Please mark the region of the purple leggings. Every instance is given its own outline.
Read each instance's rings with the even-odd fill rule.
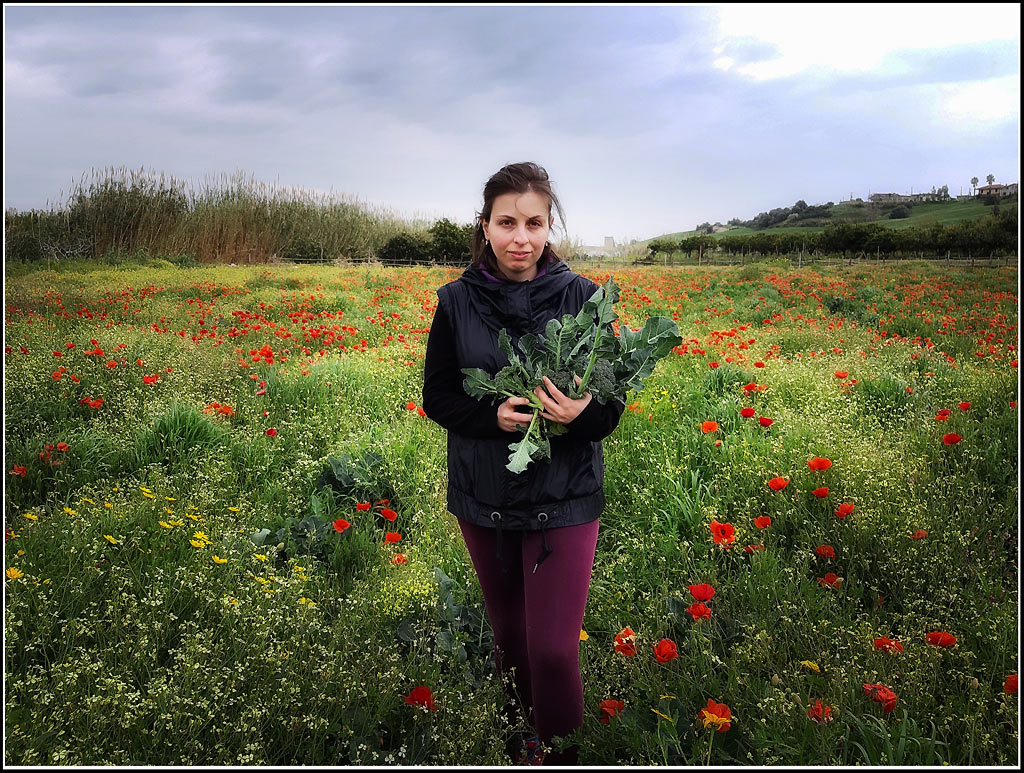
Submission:
[[[512,670],[516,696],[509,696],[510,703],[518,703],[526,712],[540,739],[547,744],[553,736],[567,736],[583,724],[583,691],[579,663],[579,639],[594,561],[599,521],[546,530],[546,542],[553,551],[533,572],[542,544],[540,531],[502,531],[502,562],[496,559],[496,529],[468,524],[458,520],[482,589],[485,605],[495,638],[495,659],[499,674]],[[561,755],[552,754],[545,757],[545,764],[575,764],[576,749],[569,749]]]

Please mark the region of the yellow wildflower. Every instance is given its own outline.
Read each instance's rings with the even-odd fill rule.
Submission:
[[[152,493],[151,490],[143,486],[139,486],[140,490],[146,493]]]
[[[201,520],[200,516],[190,513],[186,513],[186,516],[192,520],[196,522],[198,522]]]
[[[316,606],[315,602],[305,597],[301,597],[297,602],[301,605],[307,605],[310,607]]]
[[[110,544],[114,545],[118,544],[118,540],[116,540],[113,536],[109,535],[104,535],[104,537]]]
[[[179,520],[172,520],[168,522],[170,526],[175,527],[179,527],[183,525],[183,522]]]
[[[661,712],[656,709],[652,708],[652,712],[662,718],[667,720],[671,722],[673,721],[671,717]]]
[[[172,529],[173,527],[172,525],[162,520],[158,522],[160,526],[166,529]]]
[[[80,500],[91,504],[95,504],[92,500],[85,497],[81,497]]]
[[[77,515],[77,511],[67,507],[63,507],[63,512],[69,515]]]
[[[297,565],[293,567],[293,570],[297,572],[304,572],[306,568]]]
[[[240,510],[240,508],[236,507],[228,507],[227,509],[230,511],[235,512],[239,512]]]
[[[170,501],[177,501],[176,498],[165,496],[165,500]]]
[[[800,664],[816,673],[820,673],[821,669],[817,664],[809,660],[803,660]]]
[[[262,554],[255,554],[255,558],[265,563],[268,559],[266,555]]]
[[[212,560],[217,564],[223,564],[227,562],[227,559],[223,558],[220,557],[215,554],[212,556]]]
[[[108,509],[112,509],[112,504],[108,502],[104,502],[104,507]]]
[[[148,498],[153,499],[155,498],[155,495],[147,491],[143,491],[143,495]]]
[[[38,520],[38,516],[34,514],[30,513],[25,513],[24,516],[25,517],[29,519],[34,521]]]
[[[580,634],[580,641],[587,641],[589,638],[589,636],[585,630],[581,629]]]
[[[197,540],[193,539],[189,541],[193,547],[197,549],[201,549],[205,547],[207,543]]]
[[[11,567],[6,570],[6,575],[8,579],[13,580],[17,580],[23,577],[24,573],[16,567]]]
[[[204,532],[200,531],[196,531],[193,535],[193,539],[209,542],[209,538]]]

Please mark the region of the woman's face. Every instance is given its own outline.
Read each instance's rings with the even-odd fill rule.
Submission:
[[[550,201],[541,194],[531,191],[526,193],[507,193],[495,198],[489,221],[482,221],[485,238],[489,240],[499,266],[507,278],[512,281],[529,281],[537,275],[537,265],[548,239],[553,220],[550,214]]]

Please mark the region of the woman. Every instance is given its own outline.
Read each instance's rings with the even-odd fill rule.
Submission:
[[[508,700],[524,712],[542,742],[573,733],[583,722],[583,692],[578,660],[579,639],[595,553],[599,516],[604,508],[602,440],[616,428],[624,406],[616,400],[602,406],[587,393],[575,400],[561,392],[548,380],[535,391],[545,410],[541,416],[566,426],[568,433],[551,439],[551,460],[532,464],[519,475],[506,469],[509,448],[531,421],[531,413],[518,410],[530,402],[526,397],[510,398],[496,406],[465,394],[462,369],[477,367],[493,374],[509,362],[498,346],[498,334],[504,327],[515,341],[526,333],[543,333],[547,321],[578,312],[598,286],[571,271],[549,245],[554,210],[565,220],[545,170],[532,162],[507,165],[490,178],[484,188],[484,202],[473,236],[471,266],[455,281],[442,286],[427,345],[422,406],[427,416],[448,430],[448,509],[456,516],[480,583],[495,639],[495,661],[500,674],[511,672],[514,689]],[[576,748],[544,757],[544,764],[575,764]],[[529,739],[527,749],[535,749],[537,739]]]

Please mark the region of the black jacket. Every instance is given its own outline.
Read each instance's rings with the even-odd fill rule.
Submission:
[[[504,327],[515,341],[525,333],[542,333],[549,319],[577,313],[598,286],[571,271],[564,262],[556,262],[542,275],[528,282],[495,282],[476,267],[468,268],[458,279],[438,289],[439,303],[428,339],[422,404],[426,415],[448,430],[448,509],[459,518],[474,524],[518,530],[531,530],[579,524],[597,519],[604,507],[603,481],[604,465],[600,440],[612,432],[621,416],[623,405],[614,401],[602,406],[593,399],[584,411],[567,426],[569,433],[551,438],[551,461],[532,462],[522,474],[507,471],[509,444],[517,441],[521,435],[502,431],[497,425],[497,402],[476,399],[464,393],[462,368],[477,367],[494,374],[508,362],[497,346],[498,332]]]

